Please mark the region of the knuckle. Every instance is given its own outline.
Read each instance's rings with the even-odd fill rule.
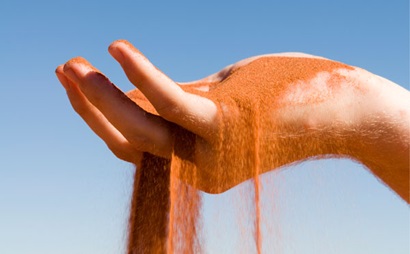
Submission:
[[[173,106],[169,105],[165,105],[157,108],[157,112],[160,113],[158,114],[167,120],[172,120],[171,117],[179,111]]]
[[[125,161],[130,162],[134,162],[136,157],[138,153],[132,149],[127,149],[116,147],[118,146],[107,145],[107,146],[112,153],[118,158]]]
[[[118,158],[125,161],[129,161],[130,159],[128,154],[123,151],[115,149],[109,148],[114,155]]]
[[[182,106],[178,104],[179,103],[173,101],[169,101],[169,102],[163,104],[156,109],[159,114],[164,118],[169,121],[171,121],[175,120],[176,117],[180,116],[183,110],[182,111]]]
[[[88,109],[84,104],[77,101],[72,101],[71,103],[73,108],[76,113],[82,116],[84,116],[88,113]]]
[[[130,138],[128,138],[128,139],[130,143],[135,150],[143,151],[147,151],[151,143],[148,137],[140,136],[134,136]]]

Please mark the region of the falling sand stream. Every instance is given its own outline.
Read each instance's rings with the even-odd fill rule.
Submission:
[[[218,83],[209,83],[210,90],[205,92],[189,87],[184,90],[212,99],[218,107],[219,117],[222,126],[214,141],[214,149],[207,159],[208,164],[197,166],[195,154],[201,154],[200,138],[176,125],[169,124],[174,136],[174,148],[171,160],[159,158],[149,154],[144,154],[140,168],[136,170],[130,214],[129,229],[128,253],[202,253],[200,237],[201,227],[201,195],[197,188],[203,188],[212,193],[220,193],[246,180],[253,179],[254,193],[253,201],[255,214],[250,215],[249,220],[254,217],[254,229],[255,253],[263,253],[262,240],[268,240],[270,236],[262,236],[261,227],[264,222],[261,217],[261,206],[259,174],[308,157],[327,153],[340,154],[345,153],[341,150],[343,140],[328,140],[326,135],[318,137],[313,134],[306,134],[299,130],[291,132],[301,135],[282,135],[295,126],[279,125],[281,117],[278,113],[282,107],[296,107],[310,103],[320,102],[326,99],[320,92],[306,99],[300,98],[286,100],[290,88],[303,90],[320,73],[331,74],[327,82],[329,86],[338,86],[344,77],[338,74],[337,70],[352,70],[350,66],[324,59],[276,56],[257,59],[235,70],[225,79]],[[151,114],[158,114],[138,91],[134,90],[129,95],[137,104]],[[318,138],[330,143],[326,149],[318,145]],[[312,147],[305,147],[299,142],[309,142]]]

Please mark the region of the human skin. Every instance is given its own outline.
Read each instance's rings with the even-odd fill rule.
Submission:
[[[315,157],[347,157],[362,163],[377,177],[409,203],[410,92],[405,89],[383,78],[356,67],[349,70],[338,72],[343,78],[343,83],[337,86],[331,86],[328,75],[319,75],[301,90],[290,84],[281,94],[278,105],[270,109],[275,117],[270,126],[275,126],[274,130],[264,129],[263,135],[268,136],[280,130],[282,136],[291,138],[282,140],[272,152],[277,154],[278,159],[267,167],[263,167],[259,174],[293,162]],[[103,139],[109,148],[118,158],[138,165],[144,152],[170,159],[173,148],[173,130],[170,126],[175,124],[197,135],[197,143],[194,162],[200,170],[212,158],[216,158],[215,141],[223,124],[218,116],[221,110],[213,100],[192,91],[199,90],[203,93],[220,84],[237,70],[259,59],[279,56],[313,58],[318,57],[297,53],[290,53],[260,56],[243,60],[201,80],[180,84],[173,81],[156,68],[136,49],[126,41],[117,41],[109,46],[109,52],[120,64],[128,78],[139,89],[125,94],[117,88],[95,68],[84,59],[74,58],[56,69],[56,75],[66,90],[69,99],[74,109],[98,136]],[[253,172],[243,168],[244,178],[221,179],[224,185],[217,189],[212,186],[213,181],[199,179],[195,187],[207,192],[221,192],[255,176]],[[139,99],[144,105],[148,102],[152,105],[150,114],[137,105]],[[209,179],[217,178],[211,169],[205,174]],[[272,94],[279,92],[272,89]]]

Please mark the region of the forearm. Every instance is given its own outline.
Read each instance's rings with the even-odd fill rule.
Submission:
[[[394,83],[378,76],[369,74],[367,81],[364,85],[368,87],[367,102],[363,108],[367,112],[360,112],[364,115],[361,122],[357,124],[356,133],[351,135],[356,137],[356,142],[352,142],[351,156],[364,164],[381,180],[389,186],[400,196],[409,203],[409,155],[410,133],[410,92]]]
[[[405,200],[409,203],[409,169],[410,117],[410,92],[392,82],[359,68],[345,73],[345,85],[340,89],[333,90],[334,97],[321,104],[309,105],[305,111],[305,126],[311,129],[308,133],[317,133],[316,139],[312,139],[316,150],[315,153],[319,155],[328,153],[337,156],[347,156],[364,164],[377,177],[391,188]]]

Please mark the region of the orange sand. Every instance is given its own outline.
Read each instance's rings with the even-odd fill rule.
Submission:
[[[206,97],[215,102],[219,110],[219,119],[222,124],[219,134],[214,142],[215,150],[208,159],[208,163],[199,167],[195,163],[195,154],[202,152],[197,145],[198,137],[186,130],[171,124],[171,128],[174,135],[174,149],[171,160],[161,159],[149,154],[144,154],[142,165],[136,172],[130,220],[128,253],[197,253],[201,251],[198,237],[201,205],[200,195],[196,188],[212,193],[220,193],[248,179],[254,179],[255,197],[255,225],[254,232],[256,252],[263,253],[262,244],[260,208],[260,189],[259,174],[289,163],[313,156],[330,153],[343,154],[341,141],[330,140],[327,136],[282,136],[291,127],[278,124],[276,112],[279,108],[296,106],[282,100],[289,90],[290,86],[298,86],[302,89],[320,72],[331,72],[337,69],[352,69],[346,65],[325,59],[278,57],[263,57],[237,69],[221,82],[210,84],[210,92],[197,91],[192,87],[183,87],[186,91]],[[137,89],[128,94],[136,103],[151,114],[158,114]],[[327,142],[331,144],[325,149],[319,145],[307,148],[300,146],[301,137],[310,143]],[[343,77],[333,73],[328,85],[337,87]],[[320,102],[326,98],[318,96],[298,103]],[[297,151],[293,147],[301,147]]]

